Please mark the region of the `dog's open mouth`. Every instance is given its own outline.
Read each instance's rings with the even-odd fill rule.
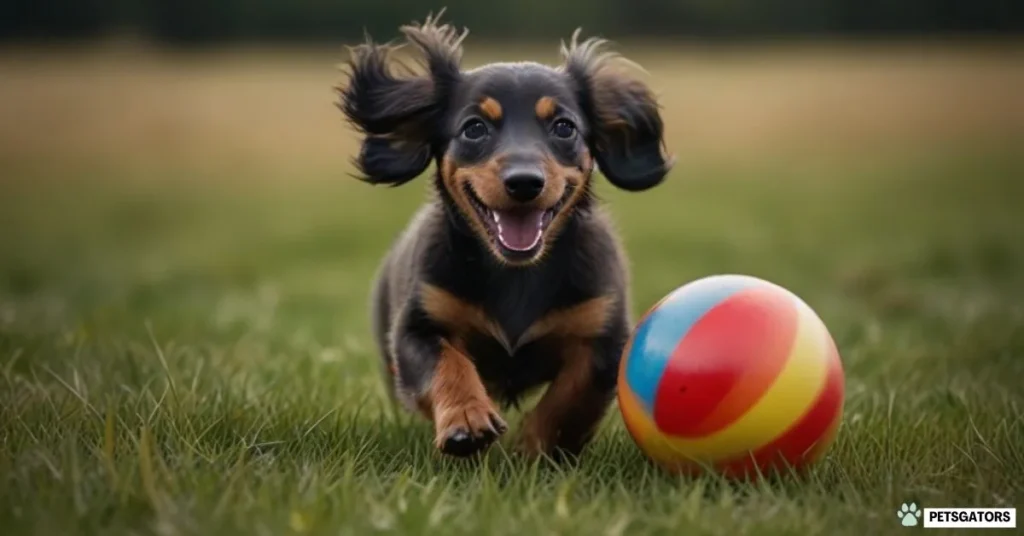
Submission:
[[[467,183],[466,193],[492,238],[506,255],[512,257],[530,257],[540,248],[545,232],[570,195],[572,189],[568,188],[558,203],[547,209],[532,207],[519,207],[508,209],[489,209],[476,195]]]

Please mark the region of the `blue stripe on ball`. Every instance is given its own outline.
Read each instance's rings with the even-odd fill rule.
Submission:
[[[643,321],[635,333],[625,372],[626,382],[649,414],[653,414],[653,408],[658,386],[672,353],[694,324],[714,307],[738,291],[761,284],[760,280],[747,276],[731,275],[709,277],[684,286],[671,293],[664,302]]]

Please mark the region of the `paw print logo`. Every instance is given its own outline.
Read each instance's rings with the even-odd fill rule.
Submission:
[[[921,509],[920,511],[915,503],[910,503],[908,507],[908,503],[903,503],[897,513],[897,517],[901,519],[903,526],[908,527],[917,526],[922,515]]]

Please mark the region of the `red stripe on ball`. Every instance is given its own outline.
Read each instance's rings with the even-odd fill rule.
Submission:
[[[753,468],[755,464],[760,472],[767,472],[773,468],[784,469],[788,468],[799,469],[806,466],[806,462],[811,461],[821,453],[823,447],[817,443],[823,440],[830,440],[841,414],[845,390],[843,373],[838,351],[830,340],[829,349],[829,360],[825,385],[810,408],[797,423],[772,442],[756,450],[753,455],[718,464],[719,470],[729,477],[754,476]]]
[[[667,435],[681,437],[699,437],[714,433],[728,426],[752,407],[770,387],[787,361],[794,343],[799,319],[798,310],[791,296],[771,287],[755,287],[738,292],[710,310],[692,327],[673,352],[658,388],[653,411],[656,424]]]

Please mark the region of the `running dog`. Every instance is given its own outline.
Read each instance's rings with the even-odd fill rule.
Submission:
[[[579,455],[614,399],[620,358],[631,329],[628,263],[615,230],[592,191],[592,176],[598,168],[611,184],[626,191],[644,191],[662,183],[673,162],[664,152],[663,123],[656,99],[647,86],[618,67],[627,63],[596,37],[579,43],[577,31],[561,48],[563,63],[555,68],[535,63],[496,63],[465,71],[461,66],[462,43],[467,33],[428,16],[425,22],[400,28],[422,61],[423,75],[407,68],[399,72],[392,45],[367,42],[350,50],[347,84],[339,88],[339,108],[361,135],[361,151],[354,161],[362,180],[375,185],[400,186],[421,175],[434,162],[432,194],[385,256],[372,289],[372,325],[389,391],[404,406],[434,422],[436,447],[446,455],[467,456],[483,451],[509,429],[500,412],[518,405],[523,396],[546,385],[546,390],[524,420],[516,444],[526,455]]]

